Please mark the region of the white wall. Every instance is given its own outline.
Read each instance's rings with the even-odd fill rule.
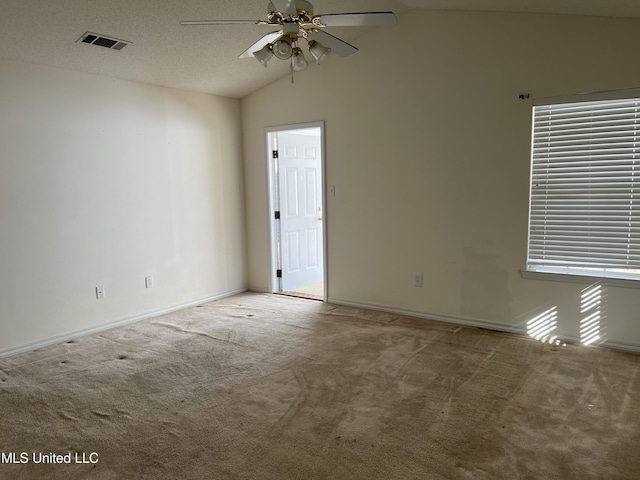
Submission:
[[[240,111],[240,101],[139,84],[103,77],[0,60],[0,353],[62,335],[93,328],[245,288],[247,283]],[[94,287],[104,284],[107,298],[96,300]],[[152,274],[155,286],[145,290],[144,277]]]
[[[531,111],[531,101],[518,100],[520,92],[539,97],[639,86],[640,70],[636,47],[640,44],[640,20],[499,13],[425,11],[402,16],[397,27],[379,30],[356,41],[361,52],[344,59],[332,57],[326,63],[296,75],[294,86],[287,77],[242,100],[248,223],[249,282],[254,289],[268,289],[269,263],[264,141],[263,127],[319,120],[326,121],[327,184],[336,186],[336,197],[327,197],[328,263],[329,300],[407,310],[440,318],[498,323],[505,329],[525,330],[528,321],[549,307],[558,306],[559,318],[558,334],[578,338],[580,292],[586,285],[522,279],[520,273],[526,258]],[[602,329],[608,341],[640,346],[640,289],[607,288],[607,312]],[[424,288],[413,288],[413,274],[424,271]]]

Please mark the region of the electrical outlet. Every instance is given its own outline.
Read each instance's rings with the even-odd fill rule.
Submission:
[[[417,287],[423,287],[423,275],[422,273],[418,273],[414,275],[414,286]]]
[[[148,276],[146,277],[145,278],[145,287],[148,289],[153,287],[153,278],[152,276]]]
[[[103,286],[97,286],[96,289],[96,299],[101,299],[105,298],[105,287]]]

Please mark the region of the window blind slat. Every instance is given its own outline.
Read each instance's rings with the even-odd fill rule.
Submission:
[[[612,269],[619,275],[640,279],[640,98],[539,105],[534,106],[532,131],[531,178],[528,255],[527,268],[539,270],[545,267],[570,271],[586,269],[603,274]]]

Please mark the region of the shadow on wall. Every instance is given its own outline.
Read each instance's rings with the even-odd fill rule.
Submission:
[[[579,336],[579,342],[584,345],[600,344],[605,342],[606,338],[605,330],[606,326],[606,287],[599,282],[587,287],[581,291],[579,302],[580,313]],[[558,322],[559,310],[557,306],[551,306],[526,322],[527,334],[531,337],[544,343],[559,345],[564,342],[560,341],[556,333]]]
[[[469,247],[464,247],[464,276],[461,289],[461,312],[464,317],[494,319],[500,322],[507,322],[511,317],[512,298],[508,286],[509,275],[507,271],[498,267],[496,259],[499,256],[479,252]]]

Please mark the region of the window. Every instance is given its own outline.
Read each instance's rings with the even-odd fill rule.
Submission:
[[[640,91],[637,98],[601,98],[607,95],[565,99],[561,102],[535,101],[533,111],[532,153],[527,272],[536,272],[623,279],[640,280]]]

